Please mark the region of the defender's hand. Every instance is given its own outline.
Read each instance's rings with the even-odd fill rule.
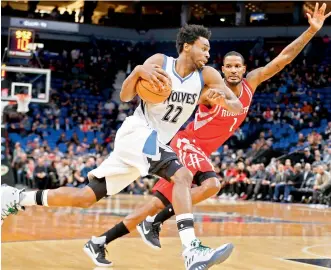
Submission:
[[[308,13],[307,12],[308,21],[311,27],[311,29],[315,32],[319,31],[323,25],[326,18],[328,18],[331,14],[331,12],[325,15],[326,5],[324,2],[320,8],[319,7],[319,3],[316,3],[314,11],[312,15],[312,16]]]
[[[212,101],[220,100],[221,101],[225,102],[226,97],[224,93],[217,89],[208,89],[207,100]]]

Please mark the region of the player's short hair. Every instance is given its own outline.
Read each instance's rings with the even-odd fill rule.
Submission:
[[[245,63],[245,59],[244,59],[243,55],[235,51],[231,51],[229,52],[224,56],[223,61],[223,65],[224,63],[224,61],[226,57],[231,56],[237,56],[241,58],[242,60],[243,65]]]
[[[186,24],[186,25],[182,27],[179,31],[177,35],[176,44],[176,46],[178,54],[179,54],[183,51],[183,47],[185,43],[192,44],[200,37],[201,37],[205,38],[209,40],[211,36],[211,31],[207,28],[202,25],[198,25],[190,24],[191,25]]]

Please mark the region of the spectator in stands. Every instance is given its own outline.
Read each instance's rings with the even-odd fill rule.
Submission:
[[[311,105],[307,103],[309,102],[305,101],[304,100],[304,104],[301,110],[304,114],[311,114],[313,110]]]
[[[315,150],[314,153],[314,161],[315,159],[314,163],[319,164],[323,163],[322,162],[322,159],[321,154],[319,150]]]
[[[140,195],[144,194],[145,190],[145,186],[142,178],[139,178],[139,179],[131,183],[128,188],[128,193],[131,194]]]
[[[324,166],[322,165],[318,165],[317,167],[317,171],[316,180],[315,184],[313,188],[314,189],[313,196],[313,203],[316,203],[321,202],[321,196],[325,195],[331,191],[331,174],[325,170]]]
[[[16,157],[13,161],[13,168],[15,184],[19,184],[24,185],[26,184],[26,170],[27,156],[25,152],[21,151],[20,152],[20,148],[15,148],[15,150],[19,150],[15,153]],[[17,145],[18,147],[20,146],[18,145]]]
[[[312,164],[315,160],[309,149],[310,148],[305,148],[304,151],[304,155],[303,159],[304,163],[308,163]]]
[[[75,132],[72,134],[72,138],[71,136],[70,142],[76,145],[76,146],[80,145],[80,141],[76,132]]]
[[[98,153],[101,154],[103,149],[101,145],[99,143],[97,138],[93,139],[93,142],[90,144],[89,149],[89,150],[93,150],[96,152],[94,153]]]
[[[282,96],[281,96],[279,91],[276,91],[274,95],[273,100],[274,103],[279,104],[282,100]],[[279,107],[279,105],[276,105],[278,106],[277,109],[281,109]]]
[[[323,163],[326,164],[331,164],[331,146],[326,145],[324,146],[323,155]]]
[[[286,202],[291,202],[291,200],[289,196],[291,193],[292,192],[298,189],[301,185],[303,181],[303,175],[301,170],[302,168],[300,163],[297,163],[294,167],[294,172],[293,174],[285,184],[284,195],[283,201]]]
[[[25,153],[23,149],[22,150],[20,142],[16,142],[15,144],[15,148],[13,152],[13,164],[19,156],[23,153]]]
[[[55,130],[59,130],[57,131],[61,130],[61,127],[59,118],[56,118],[55,121],[54,125],[52,125],[52,128]]]
[[[81,172],[79,170],[75,170],[75,168],[71,177],[69,177],[68,182],[66,185],[67,186],[81,188],[83,188],[88,182],[82,175],[81,177]]]
[[[53,160],[48,168],[48,174],[49,180],[49,184],[51,188],[55,188],[59,187],[59,181],[56,166],[56,162],[54,161]]]
[[[312,171],[311,168],[311,164],[307,163],[305,165],[304,171],[302,174],[302,183],[299,189],[296,190],[296,191],[300,198],[299,197],[299,201],[304,202],[310,202],[312,197],[311,197],[313,193],[313,187],[315,183],[315,175]],[[295,196],[295,191],[291,191],[291,195],[293,192]]]
[[[284,168],[285,172],[289,173],[290,175],[293,171],[293,169],[292,164],[290,159],[286,159],[285,161],[285,165]]]
[[[34,170],[34,178],[38,189],[45,189],[49,188],[49,181],[48,168],[45,163],[45,161],[43,157],[39,157],[38,160],[37,165]]]
[[[249,177],[250,175],[243,162],[239,162],[237,165],[237,169],[234,174],[234,175],[230,180],[229,182],[230,186],[230,190],[232,197],[233,201],[239,197],[245,197],[246,187],[247,183],[249,183]]]
[[[275,178],[275,182],[271,184],[273,185],[271,186],[275,186],[275,188],[273,196],[273,201],[279,201],[279,199],[280,193],[284,191],[286,183],[290,180],[293,174],[291,169],[287,165],[287,167],[281,164],[278,167],[278,172]]]
[[[255,165],[251,167],[256,166],[256,173],[252,176],[249,179],[250,183],[247,189],[247,196],[243,199],[248,199],[252,196],[253,201],[254,200],[259,199],[263,199],[267,196],[270,182],[268,180],[269,177],[267,172],[263,163]],[[258,196],[262,190],[262,193],[260,197],[258,197]]]
[[[34,175],[35,163],[33,159],[29,157],[28,162],[26,166],[26,172],[27,186],[31,188],[33,188],[35,186]]]
[[[85,165],[85,166],[81,171],[80,173],[83,178],[87,179],[88,172],[89,172],[94,169],[96,168],[95,165],[95,158],[93,157],[89,157],[86,162]]]
[[[59,138],[56,143],[57,147],[59,144],[63,144],[61,143],[66,144],[67,143],[66,134],[65,133],[61,133],[60,137]]]
[[[273,122],[274,118],[274,113],[268,106],[266,110],[266,111],[263,112],[263,118],[264,118],[266,122]]]
[[[331,134],[331,122],[328,122],[328,124],[326,128],[325,129],[325,133],[324,131],[325,135],[324,138],[327,139]]]
[[[71,175],[71,170],[69,166],[69,160],[65,158],[63,158],[60,162],[56,164],[56,168],[58,176],[60,182],[60,186],[61,186],[65,185],[68,181],[68,176]]]
[[[63,130],[66,131],[72,130],[72,127],[73,129],[71,122],[70,124],[70,120],[71,119],[67,118],[66,117],[64,125],[62,127]]]

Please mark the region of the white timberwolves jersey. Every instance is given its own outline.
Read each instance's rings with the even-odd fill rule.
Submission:
[[[197,105],[201,91],[204,85],[201,69],[196,71],[183,78],[175,70],[176,59],[172,57],[164,56],[163,68],[169,75],[172,81],[172,92],[168,99],[164,102],[159,104],[153,104],[142,101],[139,107],[135,111],[134,115],[146,120],[148,125],[157,132],[159,141],[164,144],[166,144],[173,138],[180,128],[188,119],[192,114]]]

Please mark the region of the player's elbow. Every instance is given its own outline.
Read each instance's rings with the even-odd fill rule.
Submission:
[[[120,98],[121,102],[128,102],[127,98],[125,94],[126,93],[122,93],[124,92],[123,89],[122,89],[120,93]]]
[[[290,57],[292,56],[286,53],[282,52],[279,56],[279,60],[277,64],[277,67],[281,70],[287,65],[291,63],[293,61],[294,57]]]
[[[126,90],[122,88],[120,94],[120,100],[123,102],[128,102],[132,100],[134,96],[131,95],[125,91]]]

